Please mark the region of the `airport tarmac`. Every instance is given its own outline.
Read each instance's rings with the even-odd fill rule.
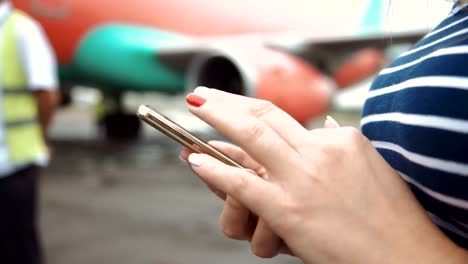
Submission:
[[[44,171],[41,183],[41,204],[40,224],[47,264],[92,264],[96,263],[133,264],[259,263],[301,263],[292,257],[282,256],[269,260],[259,259],[252,254],[247,243],[229,240],[222,235],[218,225],[218,217],[223,205],[189,170],[178,158],[180,147],[146,125],[142,139],[134,143],[107,143],[100,138],[93,124],[92,108],[82,102],[59,112],[51,131],[53,158],[49,167]],[[156,106],[168,115],[205,139],[221,138],[217,134],[186,112],[183,97],[135,97],[132,102],[147,103]],[[346,125],[356,125],[357,114],[345,114],[336,118]],[[322,117],[310,123],[310,127],[320,126]]]

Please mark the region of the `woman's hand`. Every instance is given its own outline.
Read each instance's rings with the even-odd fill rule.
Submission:
[[[189,161],[195,173],[209,185],[238,201],[265,222],[264,226],[268,227],[285,242],[292,253],[308,263],[402,263],[407,262],[446,263],[466,261],[466,253],[450,242],[430,221],[397,173],[385,162],[372,145],[357,129],[349,128],[306,130],[288,115],[268,102],[238,96],[202,87],[188,96],[189,110],[239,145],[264,172],[268,178],[264,179],[250,171],[228,166],[207,155],[191,153]]]
[[[263,258],[272,258],[280,253],[287,254],[291,254],[280,238],[261,220],[247,208],[232,197],[215,188],[207,183],[208,187],[219,197],[225,201],[224,207],[220,217],[220,223],[221,229],[226,236],[232,239],[250,241],[252,252],[256,255]],[[209,144],[235,160],[244,167],[249,169],[261,178],[268,180],[267,170],[253,159],[239,147],[226,142],[216,141],[210,141]],[[192,152],[189,149],[185,148],[180,155],[181,159],[186,160]]]
[[[220,223],[221,229],[226,236],[232,239],[239,240],[246,240],[250,242],[252,251],[255,255],[264,258],[271,258],[281,253],[293,255],[281,239],[267,226],[263,220],[259,220],[251,211],[233,198],[218,190],[211,186],[208,187],[219,197],[226,201],[220,217]],[[260,177],[268,180],[268,174],[264,167],[258,163],[240,148],[229,143],[218,141],[210,141],[209,144],[235,160],[244,167],[252,170]],[[332,117],[327,117],[324,126],[326,128],[339,128],[338,124]],[[192,152],[189,149],[185,148],[180,155],[181,159],[186,160]]]

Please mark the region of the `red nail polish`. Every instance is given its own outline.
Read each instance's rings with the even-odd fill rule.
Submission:
[[[192,93],[190,93],[186,98],[186,100],[189,104],[193,106],[198,107],[202,106],[207,100],[204,98]]]

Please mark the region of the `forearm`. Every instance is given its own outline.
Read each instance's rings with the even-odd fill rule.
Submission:
[[[414,197],[412,193],[407,189],[404,183],[399,189],[402,191],[398,193],[398,197],[386,203],[381,201],[380,211],[372,221],[379,224],[377,235],[382,243],[370,243],[371,247],[375,247],[373,251],[381,253],[381,257],[387,260],[387,263],[396,263],[400,264],[409,263],[413,264],[420,263],[432,263],[457,264],[468,263],[468,252],[457,245],[452,241],[437,227]],[[383,196],[375,199],[383,199]]]
[[[457,247],[457,248],[451,251],[445,252],[446,254],[445,253],[446,258],[441,260],[439,263],[447,263],[460,264],[464,264],[468,263],[468,251],[464,249],[460,248]],[[430,262],[425,262],[428,263]]]
[[[38,120],[40,124],[44,138],[46,138],[49,126],[53,118],[54,113],[59,103],[60,97],[58,91],[36,91],[34,93],[38,108]]]
[[[418,244],[412,248],[407,248],[406,251],[407,254],[400,256],[406,256],[406,258],[393,258],[389,263],[401,264],[404,263],[413,264],[417,263],[426,264],[437,264],[441,263],[448,264],[464,264],[468,263],[468,252],[465,250],[452,244],[451,243],[446,243],[437,248],[430,249]],[[411,250],[412,252],[408,252]]]
[[[376,261],[381,263],[416,264],[418,263],[425,264],[433,263],[456,264],[468,263],[468,253],[447,237],[431,219],[424,208],[420,204],[409,189],[406,183],[394,174],[389,173],[380,178],[384,187],[386,185],[391,192],[383,191],[380,196],[374,195],[374,201],[379,205],[375,210],[371,217],[368,218],[374,229],[368,229],[371,235],[366,237],[373,237],[375,240],[368,240],[368,246],[367,251],[374,252],[378,258],[360,262],[374,263]],[[381,166],[380,171],[386,171]],[[384,262],[378,260],[380,259],[387,260]],[[361,232],[365,234],[366,230]]]
[[[389,254],[391,254],[389,263],[409,263],[413,264],[418,263],[432,263],[436,264],[440,263],[449,264],[464,264],[468,263],[468,252],[455,244],[439,231],[437,227],[433,227],[438,230],[430,234],[424,234],[406,233],[398,242],[394,241],[399,245],[394,244],[393,249],[395,250]]]

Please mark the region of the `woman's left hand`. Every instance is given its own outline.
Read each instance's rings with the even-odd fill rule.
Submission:
[[[400,263],[420,261],[424,263],[456,263],[467,255],[447,239],[430,221],[398,174],[387,164],[367,139],[355,128],[320,129],[308,131],[288,115],[270,103],[201,87],[187,97],[190,104],[189,110],[239,145],[248,155],[266,170],[269,180],[264,180],[248,170],[231,167],[205,154],[190,154],[189,161],[193,170],[206,183],[232,197],[257,215],[277,235],[282,239],[293,253],[307,263],[379,263],[384,261]]]

